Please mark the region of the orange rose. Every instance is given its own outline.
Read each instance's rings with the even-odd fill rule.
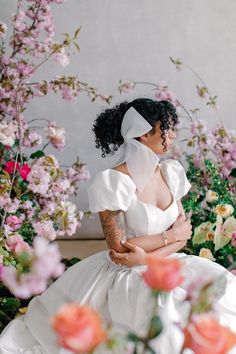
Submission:
[[[184,344],[184,348],[189,348],[193,350],[195,354],[226,354],[236,343],[236,334],[232,332],[229,328],[222,326],[213,315],[208,313],[199,315],[192,319],[184,330],[185,340]]]
[[[177,286],[182,283],[183,279],[181,272],[181,262],[177,259],[159,258],[151,256],[148,256],[147,259],[148,268],[146,272],[143,273],[143,277],[145,281],[153,290],[162,291],[169,291],[173,289]]]
[[[51,319],[51,323],[53,328],[57,334],[59,338],[59,343],[61,346],[73,351],[74,352],[80,354],[89,352],[102,342],[106,340],[106,334],[102,327],[102,323],[100,318],[96,311],[86,306],[82,306],[77,304],[66,304],[59,309],[58,313]]]

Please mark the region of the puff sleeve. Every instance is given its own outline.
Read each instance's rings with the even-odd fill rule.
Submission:
[[[177,201],[181,199],[184,195],[186,195],[189,190],[191,186],[186,176],[186,175],[185,171],[183,167],[178,161],[169,159],[171,160],[167,160],[163,162],[164,166],[163,171],[164,177],[174,197]]]
[[[136,187],[134,183],[130,177],[120,172],[115,170],[109,169],[98,173],[95,178],[92,184],[88,189],[89,207],[90,211],[95,212],[106,210],[121,210],[126,211],[129,207],[135,195]]]

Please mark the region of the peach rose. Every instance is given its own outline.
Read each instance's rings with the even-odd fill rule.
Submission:
[[[147,259],[148,268],[146,272],[143,273],[143,277],[145,281],[153,290],[162,291],[169,291],[173,289],[177,286],[182,283],[183,279],[181,272],[181,262],[177,259],[159,258],[151,256],[148,256]]]
[[[195,354],[226,354],[232,347],[236,345],[236,334],[232,332],[229,328],[222,326],[212,314],[208,313],[209,314],[202,314],[195,317],[191,320],[183,332],[185,336],[184,348],[188,348],[193,350]]]
[[[59,344],[63,347],[68,349],[78,354],[87,353],[91,351],[98,345],[106,340],[106,333],[102,327],[102,323],[100,318],[96,311],[86,306],[70,303],[72,304],[67,304],[61,307],[55,316],[51,319],[51,323],[53,328],[57,334],[59,338]]]

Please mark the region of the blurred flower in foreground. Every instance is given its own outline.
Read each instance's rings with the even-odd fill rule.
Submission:
[[[229,328],[222,326],[217,320],[212,313],[208,313],[195,316],[194,315],[184,330],[185,339],[184,344],[184,348],[188,348],[193,350],[195,354],[226,354],[232,347],[236,345],[236,334],[232,332]]]
[[[154,290],[159,291],[170,291],[183,282],[183,278],[181,272],[181,264],[179,260],[175,259],[160,258],[149,256],[148,255],[147,260],[148,269],[143,273],[143,277],[148,286]]]
[[[53,328],[57,334],[59,339],[59,344],[63,347],[73,351],[73,352],[78,354],[87,353],[91,352],[96,347],[107,339],[107,335],[103,328],[101,320],[97,312],[89,307],[76,304],[67,304],[61,307],[55,316],[51,319],[51,323]]]

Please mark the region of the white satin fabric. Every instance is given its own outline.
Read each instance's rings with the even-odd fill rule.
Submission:
[[[85,259],[67,270],[61,277],[40,296],[36,297],[31,301],[27,314],[11,322],[0,337],[0,354],[65,354],[70,352],[57,347],[56,338],[49,324],[49,319],[63,303],[71,301],[89,305],[97,309],[106,321],[128,327],[140,334],[144,334],[154,306],[149,290],[141,278],[141,273],[145,270],[145,266],[129,268],[116,265],[110,259],[107,251],[103,251]],[[140,201],[136,195],[136,186],[130,177],[114,170],[106,170],[98,174],[89,191],[90,208],[93,212],[107,209],[114,210],[122,209],[125,213],[128,237],[158,233],[168,228],[176,219],[178,212],[176,201],[186,194],[190,186],[182,167],[177,161],[168,160],[161,163],[160,167],[173,197],[173,203],[164,211],[152,205]],[[185,281],[183,285],[172,291],[166,299],[161,298],[159,302],[159,310],[164,321],[165,329],[159,338],[153,342],[153,347],[161,354],[179,354],[183,339],[182,334],[173,323],[180,321],[183,310],[180,304],[185,295],[185,290],[189,283],[200,277],[210,276],[215,277],[224,274],[227,280],[227,290],[216,306],[220,321],[235,331],[236,325],[236,277],[219,265],[203,258],[178,253],[171,256],[180,258],[184,265]],[[236,354],[236,348],[230,352]]]
[[[125,162],[130,175],[136,186],[136,187],[140,193],[152,176],[155,171],[160,159],[150,148],[139,142],[136,138],[140,137],[145,134],[152,130],[152,126],[132,107],[128,109],[123,118],[121,126],[121,134],[124,139],[124,144],[121,145],[116,155],[118,159],[115,164],[114,167],[119,165]]]

